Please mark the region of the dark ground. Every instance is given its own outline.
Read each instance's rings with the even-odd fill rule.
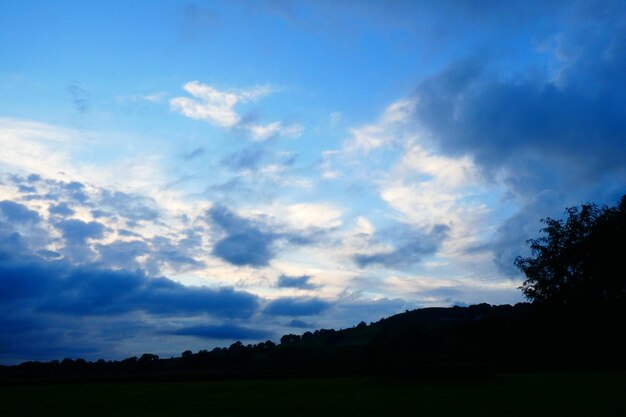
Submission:
[[[21,416],[88,416],[92,417],[141,416],[303,416],[476,416],[626,416],[626,372],[577,372],[518,373],[500,374],[491,377],[421,381],[405,379],[364,377],[186,382],[159,382],[20,385],[0,387],[0,415],[16,417]]]

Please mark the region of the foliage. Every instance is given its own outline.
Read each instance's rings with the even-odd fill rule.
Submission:
[[[528,277],[520,289],[529,300],[542,303],[577,305],[613,302],[623,302],[626,298],[626,268],[624,262],[626,258],[626,194],[616,207],[600,207],[594,204],[583,204],[580,209],[576,207],[565,209],[566,220],[558,220],[550,218],[541,219],[546,226],[540,230],[545,235],[528,241],[532,253],[531,257],[517,257],[514,264]]]

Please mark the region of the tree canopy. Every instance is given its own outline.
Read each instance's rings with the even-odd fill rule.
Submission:
[[[615,207],[600,207],[595,204],[585,204],[580,207],[572,207],[565,210],[566,218],[562,220],[547,218],[541,220],[545,227],[540,230],[544,235],[536,239],[528,240],[532,256],[515,258],[514,264],[526,275],[526,280],[520,289],[530,301],[558,304],[576,305],[603,302],[626,302],[626,194]]]

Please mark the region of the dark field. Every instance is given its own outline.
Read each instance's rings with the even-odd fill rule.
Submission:
[[[478,380],[436,381],[415,381],[366,378],[337,378],[161,383],[124,383],[15,386],[0,388],[0,415],[7,416],[282,416],[460,416],[626,416],[626,372],[576,372],[563,373],[506,374]]]

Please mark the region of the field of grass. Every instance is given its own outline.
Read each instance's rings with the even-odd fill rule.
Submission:
[[[560,373],[506,374],[478,380],[437,381],[415,381],[367,378],[336,378],[155,383],[105,383],[0,387],[0,415],[13,417],[22,416],[82,416],[96,417],[149,416],[255,416],[346,416],[350,417],[373,416],[568,416],[626,416],[626,372],[577,372]]]

